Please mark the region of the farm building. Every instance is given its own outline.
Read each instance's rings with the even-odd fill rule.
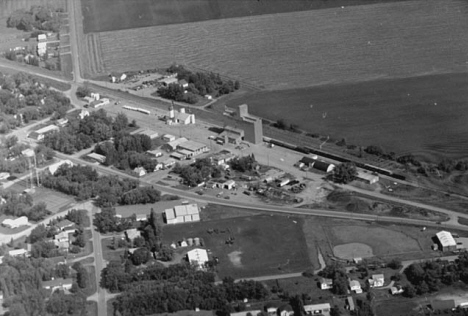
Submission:
[[[437,242],[439,246],[439,250],[444,251],[442,252],[451,251],[455,251],[457,248],[457,243],[450,232],[445,231],[441,231],[436,234],[436,236]]]
[[[6,180],[10,177],[10,173],[6,172],[0,172],[0,181]]]
[[[131,229],[127,229],[125,232],[125,235],[127,239],[131,241],[135,238],[141,236],[140,231],[139,231],[135,228]]]
[[[400,294],[404,292],[404,289],[400,286],[393,286],[390,288],[390,292],[393,296],[394,295]]]
[[[233,159],[237,157],[237,156],[226,150],[224,150],[220,152],[214,154],[209,157],[213,165],[221,165],[225,164],[229,162]]]
[[[237,145],[241,143],[244,139],[245,135],[245,133],[243,129],[233,127],[228,125],[228,126],[224,127],[224,131],[220,134],[218,135],[217,140],[221,140],[224,143],[228,144],[233,144]]]
[[[171,77],[167,77],[159,80],[159,84],[160,82],[163,86],[167,86],[171,84],[175,84],[178,83],[178,79],[176,77],[170,76]]]
[[[146,175],[146,170],[142,167],[136,167],[133,171],[139,176],[137,177],[142,177]]]
[[[20,256],[27,256],[29,252],[28,251],[28,250],[21,248],[22,249],[18,249],[10,250],[8,253],[9,255],[13,257]]]
[[[172,103],[169,108],[168,114],[166,117],[166,123],[170,125],[178,124],[187,125],[191,124],[195,124],[195,115],[190,113],[186,113],[185,108],[181,108],[180,111],[178,111],[174,110]]]
[[[291,316],[295,313],[294,312],[292,308],[291,305],[287,304],[283,304],[285,305],[281,305],[278,309],[277,312],[279,316]]]
[[[45,34],[39,34],[37,38],[38,43],[37,44],[37,53],[39,56],[43,56],[46,54],[47,50],[47,38]]]
[[[92,101],[89,105],[90,108],[98,108],[102,106],[106,105],[110,103],[110,100],[106,98],[103,98],[103,99]]]
[[[159,157],[163,156],[163,152],[162,154],[161,150],[150,150],[146,152],[146,153],[152,157],[158,158]]]
[[[359,281],[355,280],[350,280],[349,283],[349,287],[351,291],[355,291],[357,293],[362,293],[361,285]]]
[[[89,116],[89,111],[84,110],[80,110],[82,111],[78,114],[78,118],[81,120],[85,118],[87,116]]]
[[[188,141],[188,139],[184,137],[183,137],[176,139],[166,144],[170,147],[170,149],[173,151],[177,150],[179,145],[183,143]]]
[[[384,275],[382,274],[375,274],[377,275],[372,275],[372,277],[368,280],[370,287],[380,287],[384,285]]]
[[[205,263],[209,261],[207,251],[204,249],[196,248],[186,253],[187,254],[187,258],[190,263],[193,264],[198,267],[203,267]]]
[[[322,278],[320,280],[320,287],[322,290],[326,290],[334,288],[333,287],[333,281],[332,279]]]
[[[3,226],[7,227],[12,229],[27,225],[28,225],[28,219],[26,216],[22,216],[13,220],[11,219],[5,219],[2,223]]]
[[[226,181],[221,184],[223,189],[231,190],[235,188],[236,186],[236,182],[233,180],[231,179]]]
[[[379,180],[379,176],[370,174],[365,172],[359,171],[358,170],[357,179],[368,184],[373,184],[378,182]]]
[[[319,314],[325,316],[329,316],[330,314],[331,307],[329,303],[324,303],[320,304],[316,304],[308,305],[304,305],[304,309],[306,313],[306,315],[315,315]]]
[[[106,156],[95,153],[91,153],[87,155],[87,157],[100,163],[104,163],[106,159]]]
[[[317,161],[315,157],[315,159],[307,156],[305,156],[298,162],[301,163],[307,167],[312,167],[315,162]]]
[[[110,82],[115,83],[120,82],[126,79],[127,77],[128,76],[124,73],[111,73],[109,76]]]
[[[431,301],[431,307],[433,311],[442,311],[451,310],[457,307],[456,301],[452,299],[450,300],[435,300]]]
[[[147,129],[142,131],[138,134],[143,135],[145,135],[149,137],[151,138],[149,139],[154,139],[158,137],[158,132]]]
[[[169,168],[173,166],[176,162],[174,159],[168,159],[162,162],[162,163],[164,167],[165,168]]]
[[[72,288],[73,280],[70,278],[65,279],[61,278],[57,278],[49,281],[46,281],[42,282],[42,287],[45,289],[52,290],[52,292],[58,289],[63,290],[69,290]]]
[[[335,166],[334,164],[329,163],[321,161],[315,161],[314,165],[313,163],[313,168],[327,173],[331,172],[334,170]]]
[[[63,165],[67,165],[71,167],[74,165],[70,160],[62,160],[58,162],[51,165],[47,168],[49,172],[53,175],[54,175],[59,168],[59,167]]]
[[[170,134],[166,134],[162,136],[162,139],[167,142],[171,142],[175,140],[176,138],[176,136]]]
[[[182,151],[188,154],[188,157],[193,157],[209,151],[209,148],[204,144],[197,142],[189,140],[178,145],[177,148],[180,151]]]
[[[246,311],[231,313],[230,312],[230,316],[257,316],[262,313],[261,312],[260,310],[246,310]]]
[[[55,226],[61,231],[65,230],[66,228],[73,227],[75,224],[72,222],[66,219],[57,223]]]
[[[37,141],[40,141],[44,139],[46,135],[47,135],[51,133],[57,132],[59,131],[59,127],[55,125],[49,125],[47,126],[42,128],[38,130],[32,132],[27,136]]]
[[[146,214],[140,214],[136,215],[136,221],[146,221],[148,218]]]
[[[346,299],[346,305],[345,303],[346,308],[350,311],[354,311],[355,310],[355,306],[353,297],[352,296],[348,296]]]
[[[159,162],[157,163],[156,164],[154,170],[154,172],[164,169],[164,164],[160,162]]]
[[[188,83],[185,79],[183,79],[178,82],[178,83],[181,87],[185,89],[188,88],[189,84]]]
[[[175,206],[172,208],[164,210],[164,215],[167,224],[175,224],[187,222],[195,222],[200,221],[199,209],[197,204],[190,204],[186,205],[181,205]]]
[[[57,120],[57,123],[56,121],[57,126],[62,127],[66,126],[68,124],[68,120],[67,118],[64,118]]]

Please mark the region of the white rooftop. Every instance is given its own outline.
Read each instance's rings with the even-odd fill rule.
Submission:
[[[446,231],[441,231],[436,234],[436,235],[440,242],[443,247],[456,246],[457,244],[451,233]]]
[[[201,265],[209,261],[207,251],[204,249],[197,248],[188,252],[187,255],[188,259],[190,263],[195,262],[199,265]]]

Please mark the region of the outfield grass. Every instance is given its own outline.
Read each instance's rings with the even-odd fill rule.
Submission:
[[[130,1],[120,0],[84,0],[82,6],[84,21],[84,33],[108,31],[159,25],[183,23],[237,17],[279,13],[327,8],[334,7],[369,4],[384,2],[393,2],[405,0],[334,0],[330,1],[300,0],[257,0],[236,0],[235,2],[223,0],[160,0],[156,2],[151,0],[134,0]]]
[[[280,274],[303,271],[311,267],[304,236],[301,229],[302,219],[294,217],[276,216],[263,216],[241,217],[212,221],[173,225],[166,225],[163,230],[163,242],[168,244],[188,238],[199,237],[203,239],[205,247],[211,251],[213,255],[219,258],[217,269],[219,277],[231,276],[237,278]],[[235,238],[233,245],[228,245],[224,242],[231,237]],[[218,229],[220,233],[208,234],[207,229]]]

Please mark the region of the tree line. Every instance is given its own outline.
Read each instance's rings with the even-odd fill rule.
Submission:
[[[52,133],[45,136],[43,143],[47,146],[62,153],[71,154],[84,149],[90,148],[93,144],[108,140],[115,136],[120,132],[128,128],[128,119],[126,115],[120,112],[115,118],[108,116],[105,110],[101,109],[93,112],[90,115],[85,117],[81,120],[71,120],[67,126],[60,129],[60,133]]]
[[[183,166],[178,163],[177,162],[171,171],[179,175],[182,179],[183,183],[191,187],[195,187],[199,184],[212,178],[218,179],[224,177],[224,170],[219,166],[214,166],[209,158],[201,158],[203,159],[198,159],[191,165],[187,165]]]
[[[117,204],[127,205],[131,204],[148,203],[153,203],[159,201],[161,196],[159,191],[151,187],[140,187],[137,180],[125,178],[120,178],[116,176],[99,176],[96,170],[89,166],[69,166],[64,164],[52,175],[49,173],[44,174],[42,181],[43,186],[49,188],[74,196],[79,200],[86,200],[91,198],[95,198],[96,205],[100,207],[111,207]]]
[[[214,273],[197,270],[188,264],[182,264],[172,265],[167,268],[155,263],[143,269],[138,269],[128,261],[123,263],[119,261],[111,261],[103,270],[101,277],[101,286],[108,289],[112,292],[122,292],[116,299],[114,304],[115,312],[124,315],[147,315],[157,313],[170,313],[185,309],[192,310],[196,309],[232,311],[231,302],[247,299],[265,299],[269,293],[262,284],[254,281],[244,281],[235,283],[231,278],[225,279],[222,284],[214,285]]]
[[[18,217],[25,216],[31,221],[39,221],[43,219],[52,213],[47,209],[46,203],[42,202],[34,205],[32,196],[28,194],[24,194],[9,192],[5,192],[1,195],[5,201],[3,204],[0,204],[0,214],[4,215],[8,215]]]
[[[60,31],[60,20],[59,13],[64,12],[64,8],[55,8],[51,6],[31,6],[30,10],[20,9],[15,11],[8,17],[7,22],[7,27],[14,28],[25,31],[41,30],[42,31],[51,31],[57,33]]]
[[[49,87],[29,75],[20,72],[12,75],[4,74],[0,73],[0,133],[4,134],[17,127],[35,120],[38,120],[53,115],[57,118],[64,117],[68,109],[71,107],[69,99],[60,92],[49,89]]]

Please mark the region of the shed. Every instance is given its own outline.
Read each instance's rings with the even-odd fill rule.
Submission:
[[[353,297],[352,296],[348,296],[346,299],[346,306],[349,311],[353,311],[355,310],[355,306]]]
[[[322,161],[315,161],[314,165],[313,163],[313,168],[327,173],[331,172],[334,170],[335,166],[334,164],[329,163]]]
[[[175,140],[176,138],[176,136],[170,134],[166,134],[162,136],[162,139],[167,142],[170,142]]]
[[[148,129],[142,131],[138,134],[143,135],[145,135],[149,137],[151,138],[149,139],[154,139],[158,137],[158,132]]]
[[[358,171],[357,178],[359,180],[368,184],[373,184],[378,182],[379,180],[379,176],[375,175],[360,171]]]

